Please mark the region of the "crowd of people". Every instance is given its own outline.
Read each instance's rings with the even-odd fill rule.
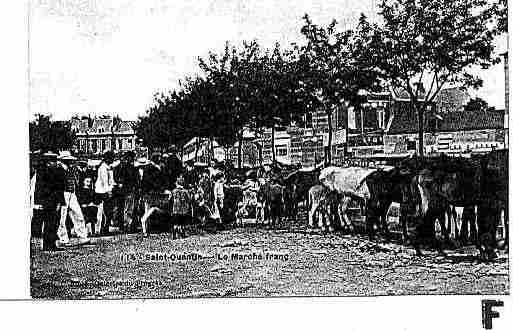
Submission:
[[[52,152],[37,152],[31,153],[30,171],[31,179],[30,197],[32,214],[32,235],[43,238],[43,250],[50,251],[61,250],[70,245],[93,244],[90,238],[109,234],[111,227],[117,227],[120,232],[133,233],[141,229],[146,237],[154,227],[164,226],[163,230],[170,231],[173,235],[182,234],[185,225],[195,223],[205,226],[209,225],[220,226],[231,220],[238,224],[253,211],[255,217],[262,217],[262,203],[257,196],[263,177],[259,171],[251,171],[242,175],[227,175],[226,169],[221,166],[208,167],[204,166],[198,167],[192,162],[182,163],[176,152],[176,148],[172,147],[164,153],[154,152],[149,159],[144,157],[138,159],[132,150],[116,156],[111,150],[104,153],[99,164],[80,160],[67,151],[56,154]],[[232,194],[226,203],[226,190],[227,186]],[[71,243],[70,237],[77,237],[76,243]]]

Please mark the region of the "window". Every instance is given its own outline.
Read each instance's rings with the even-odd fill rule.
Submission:
[[[287,156],[287,149],[285,148],[277,148],[276,151],[277,156]]]
[[[384,109],[379,109],[377,110],[377,114],[378,128],[380,129],[384,129],[385,127],[385,114]]]
[[[313,124],[312,125],[313,120],[313,116],[311,112],[307,112],[309,113],[306,113],[305,118],[305,127],[312,128]]]
[[[416,150],[416,141],[412,140],[408,140],[407,143],[407,150]]]

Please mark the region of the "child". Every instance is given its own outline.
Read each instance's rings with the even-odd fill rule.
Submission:
[[[176,238],[178,232],[180,232],[183,237],[184,232],[183,227],[191,222],[191,199],[188,191],[184,187],[184,180],[183,175],[180,175],[176,182],[176,187],[172,190],[171,195],[171,200],[172,204],[171,211],[171,229],[172,239]]]

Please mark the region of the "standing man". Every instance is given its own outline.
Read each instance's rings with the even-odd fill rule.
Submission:
[[[166,174],[168,178],[169,182],[169,189],[174,189],[176,182],[177,178],[184,172],[182,161],[178,158],[176,146],[172,145],[168,151],[168,155],[166,163],[166,169],[167,173]]]
[[[133,231],[135,223],[134,220],[135,215],[134,214],[136,202],[136,190],[138,182],[139,174],[134,164],[135,154],[133,151],[127,151],[123,156],[121,160],[121,164],[114,169],[114,181],[116,182],[115,191],[113,194],[115,199],[115,220],[121,231]]]
[[[184,182],[184,187],[188,189],[192,188],[194,186],[196,179],[195,181],[194,168],[194,161],[192,160],[188,160],[185,164],[185,169],[183,170]]]
[[[78,202],[76,194],[80,184],[80,173],[78,169],[73,163],[77,160],[68,152],[62,152],[58,158],[63,172],[64,180],[64,190],[63,194],[64,198],[64,203],[61,208],[59,227],[57,233],[60,245],[69,245],[70,242],[66,226],[66,222],[68,213],[72,221],[74,230],[79,240],[79,244],[85,244],[91,242],[87,237],[87,232],[85,224],[85,220],[79,203]]]
[[[215,182],[213,191],[214,197],[214,208],[215,212],[214,212],[216,220],[220,223],[224,222],[223,221],[224,213],[224,197],[225,199],[224,190],[225,179],[223,173],[219,172],[214,178]]]
[[[95,185],[95,192],[99,203],[98,205],[97,220],[95,229],[96,233],[104,234],[108,232],[109,227],[111,219],[107,219],[104,208],[105,206],[105,202],[112,198],[112,190],[114,186],[114,181],[111,167],[114,161],[114,155],[112,151],[106,151],[103,156],[102,161],[98,169],[98,173],[97,178]],[[105,222],[102,220],[105,216]]]
[[[35,161],[34,185],[33,200],[34,216],[40,218],[43,224],[43,243],[42,247],[43,251],[55,251],[62,250],[56,246],[57,237],[57,231],[59,224],[60,207],[64,204],[64,178],[56,163],[57,155],[51,152],[45,152],[40,158]]]

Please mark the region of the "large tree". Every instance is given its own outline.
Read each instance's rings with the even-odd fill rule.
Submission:
[[[272,51],[267,51],[259,60],[255,67],[256,69],[255,79],[252,80],[250,87],[253,94],[253,109],[251,110],[252,116],[250,123],[254,129],[265,128],[271,128],[271,136],[272,162],[276,162],[275,133],[276,126],[286,126],[296,122],[300,122],[307,109],[308,102],[310,102],[309,95],[302,92],[301,80],[302,70],[299,54],[295,49],[283,49],[277,43]]]
[[[491,106],[484,100],[478,97],[470,99],[464,107],[465,112],[466,111],[473,111],[477,112],[482,111],[491,111],[495,110],[495,107]]]
[[[238,48],[231,46],[227,43],[223,53],[217,54],[211,52],[207,58],[200,58],[199,63],[208,81],[215,86],[216,96],[215,102],[219,118],[223,118],[230,124],[227,125],[228,133],[234,133],[238,144],[238,166],[242,167],[242,155],[243,133],[252,118],[256,100],[254,91],[251,87],[258,71],[258,65],[262,52],[260,47],[256,41],[242,43],[242,47]]]
[[[62,150],[69,150],[74,144],[75,140],[75,136],[70,127],[69,122],[57,121],[52,121],[51,116],[39,114],[37,114],[35,119],[29,123],[29,147],[31,151],[39,150],[44,151],[50,150],[56,152]]]
[[[307,69],[304,73],[302,79],[304,90],[317,99],[317,105],[321,107],[327,115],[328,123],[328,140],[327,163],[331,164],[331,152],[333,127],[332,122],[332,113],[344,103],[357,106],[365,101],[365,96],[360,93],[361,90],[373,90],[377,85],[376,72],[365,65],[364,61],[359,61],[362,57],[355,56],[360,44],[359,36],[350,30],[341,31],[337,30],[337,23],[334,19],[328,26],[320,26],[313,23],[307,14],[303,17],[305,23],[301,30],[307,42],[302,49],[302,61],[307,62]]]
[[[365,28],[362,34],[366,47],[361,50],[361,57],[395,88],[402,88],[408,93],[413,111],[417,114],[418,124],[419,154],[423,157],[425,113],[427,108],[435,99],[441,89],[448,85],[459,85],[476,88],[482,86],[482,81],[472,70],[477,67],[485,69],[498,62],[498,58],[494,54],[494,38],[497,32],[496,25],[496,6],[485,0],[384,0],[380,5],[381,22],[370,24],[363,18],[359,24]]]
[[[182,91],[176,92],[176,91],[169,94],[158,94],[154,95],[154,102],[153,106],[149,108],[144,116],[139,117],[139,121],[136,130],[137,134],[150,149],[166,149],[170,144],[183,145],[195,133],[191,130],[193,126],[189,124],[189,118],[193,115],[191,111],[187,111],[187,107],[185,103],[186,94]]]

